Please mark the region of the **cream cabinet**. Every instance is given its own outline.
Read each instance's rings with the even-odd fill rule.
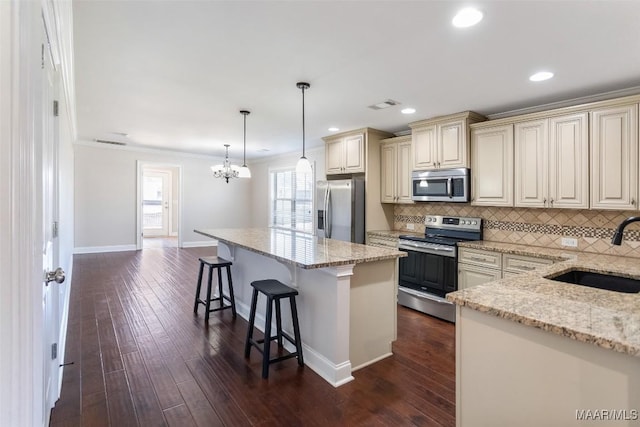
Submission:
[[[380,174],[381,190],[381,203],[413,203],[411,187],[411,170],[412,166],[411,157],[412,153],[411,146],[411,136],[404,136],[382,140],[381,147],[381,170]]]
[[[487,121],[480,127],[472,127],[471,132],[471,204],[481,206],[513,206],[513,125],[486,126]]]
[[[444,168],[464,168],[469,167],[469,124],[486,119],[482,116],[471,111],[412,123],[408,124],[412,130],[413,170],[428,170]]]
[[[591,130],[590,134],[591,142],[591,189],[590,208],[595,209],[638,209],[638,103],[591,110]]]
[[[325,155],[326,175],[338,174],[365,173],[365,136],[362,132],[357,134],[343,136],[332,139],[326,138]]]
[[[459,248],[458,253],[458,289],[464,289],[503,278],[509,277],[532,271],[537,269],[555,263],[550,259],[529,256],[501,253],[489,250],[484,250],[468,248]]]
[[[514,128],[515,162],[515,207],[545,207],[587,209],[589,205],[588,144],[588,119],[587,112],[515,123]]]

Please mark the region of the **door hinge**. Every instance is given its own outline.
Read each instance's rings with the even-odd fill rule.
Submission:
[[[58,344],[57,343],[53,343],[51,347],[51,359],[53,360],[57,359],[58,348]]]
[[[53,223],[52,230],[52,236],[53,238],[57,238],[59,233],[59,225],[58,221],[54,221]]]
[[[58,100],[54,100],[53,103],[53,113],[54,117],[58,117],[59,115],[59,102]]]

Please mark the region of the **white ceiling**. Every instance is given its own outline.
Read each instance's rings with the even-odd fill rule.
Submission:
[[[367,126],[393,132],[407,129],[408,122],[466,110],[489,114],[640,85],[640,1],[402,1],[116,1],[74,0],[74,24],[78,135],[82,140],[104,139],[124,141],[130,144],[222,156],[224,143],[231,144],[231,157],[242,158],[242,108],[252,111],[247,118],[247,158],[252,159],[302,149],[302,95],[295,82],[306,81],[312,85],[306,93],[306,147],[320,146],[331,125],[343,131]],[[450,24],[455,11],[472,3],[484,12],[484,20],[473,28],[457,29]],[[551,81],[532,83],[527,77],[541,68],[556,73]],[[403,104],[376,112],[366,107],[390,98]],[[399,110],[407,105],[416,108],[416,115],[402,115]],[[113,134],[128,133],[126,138]]]

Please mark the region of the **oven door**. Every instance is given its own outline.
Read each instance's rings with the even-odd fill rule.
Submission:
[[[407,253],[407,257],[400,258],[399,263],[399,286],[413,289],[417,291],[434,294],[443,297],[447,293],[457,290],[457,269],[455,251],[453,256],[400,247],[399,250],[403,251]]]

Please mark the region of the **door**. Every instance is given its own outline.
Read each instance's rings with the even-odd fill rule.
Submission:
[[[413,163],[413,169],[419,170],[424,169],[434,169],[437,167],[436,150],[436,125],[432,125],[427,127],[414,129],[412,131]]]
[[[437,168],[455,168],[468,167],[467,162],[467,138],[465,132],[466,125],[464,120],[460,120],[449,123],[437,125],[437,139],[438,143]]]
[[[421,279],[421,270],[422,266],[421,259],[421,253],[415,251],[411,251],[403,249],[398,249],[401,251],[407,253],[407,257],[399,258],[399,280],[401,285],[419,289],[418,285]]]
[[[381,186],[381,203],[394,203],[396,199],[396,167],[395,169],[396,161],[396,144],[390,143],[392,144],[383,144],[381,147],[381,174],[380,178]]]
[[[148,237],[169,236],[169,223],[171,196],[171,172],[167,171],[145,170],[143,173],[143,199],[142,203],[143,219],[143,236]]]
[[[396,157],[397,161],[396,180],[396,202],[413,203],[412,196],[412,186],[411,173],[412,161],[411,157],[412,149],[411,141],[398,143],[396,151],[397,151]]]
[[[325,150],[326,154],[325,158],[326,168],[326,174],[338,174],[343,173],[343,139],[339,139],[326,142]]]
[[[345,137],[344,142],[344,173],[354,173],[365,172],[365,165],[364,161],[365,157],[364,150],[364,135],[360,134],[360,135]]]
[[[54,405],[58,397],[58,387],[60,371],[60,364],[57,349],[60,330],[59,290],[56,285],[64,280],[64,272],[56,268],[59,263],[57,222],[58,214],[58,136],[56,91],[57,87],[57,77],[46,41],[43,36],[43,94],[42,103],[43,107],[42,140],[42,217],[43,243],[42,252],[43,272],[42,297],[43,316],[42,320],[43,342],[43,412],[47,420],[51,409]]]
[[[509,125],[487,128],[473,129],[471,137],[471,168],[472,180],[471,184],[472,192],[471,204],[487,206],[513,206],[513,125]]]
[[[548,134],[548,119],[542,119],[528,122],[516,123],[514,127],[514,140],[515,160],[514,164],[515,178],[515,207],[545,207],[550,206],[548,194]]]

